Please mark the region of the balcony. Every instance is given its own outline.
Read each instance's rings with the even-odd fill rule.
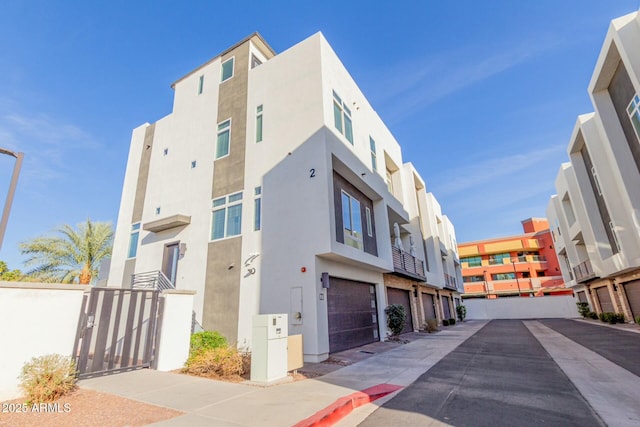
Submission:
[[[575,279],[577,283],[582,283],[597,277],[592,267],[590,260],[587,259],[572,269],[575,275]]]
[[[420,259],[392,245],[392,255],[394,268],[394,272],[399,275],[418,281],[426,281],[424,266],[424,262]]]
[[[457,284],[456,277],[450,275],[446,273],[444,273],[445,279],[445,288],[457,291]]]

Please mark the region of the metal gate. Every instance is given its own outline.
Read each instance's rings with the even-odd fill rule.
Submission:
[[[73,352],[80,379],[140,368],[150,367],[154,356],[156,330],[159,308],[159,290],[110,288],[92,288],[89,295],[84,295]]]

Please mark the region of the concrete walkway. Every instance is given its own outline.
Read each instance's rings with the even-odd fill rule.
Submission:
[[[471,321],[448,327],[435,334],[421,334],[412,342],[339,369],[317,378],[282,384],[265,388],[244,384],[234,384],[178,374],[148,370],[142,370],[80,381],[81,387],[118,395],[143,402],[183,411],[185,415],[155,424],[159,426],[291,426],[309,417],[343,397],[379,384],[409,385],[462,343],[472,336],[485,325],[485,321]],[[339,425],[357,425],[381,404],[395,396],[396,392],[371,404],[365,405],[341,421]]]

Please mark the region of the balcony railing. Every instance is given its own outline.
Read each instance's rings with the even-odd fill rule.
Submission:
[[[457,284],[456,277],[450,275],[446,273],[444,273],[445,279],[445,287],[453,290],[457,290]]]
[[[392,245],[392,254],[394,269],[396,273],[409,277],[416,280],[424,281],[426,280],[424,266],[424,262],[420,259]]]
[[[573,268],[574,274],[576,279],[575,279],[577,283],[581,283],[594,278],[597,276],[593,270],[590,260],[587,259]]]
[[[131,287],[134,289],[147,289],[162,290],[172,289],[176,288],[162,271],[151,271],[153,272],[148,272],[133,274],[131,277]]]

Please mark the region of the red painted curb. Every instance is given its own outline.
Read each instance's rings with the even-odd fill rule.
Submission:
[[[374,401],[403,388],[404,387],[387,383],[374,386],[338,399],[332,404],[309,417],[297,423],[292,427],[330,427],[353,411],[354,409]]]

